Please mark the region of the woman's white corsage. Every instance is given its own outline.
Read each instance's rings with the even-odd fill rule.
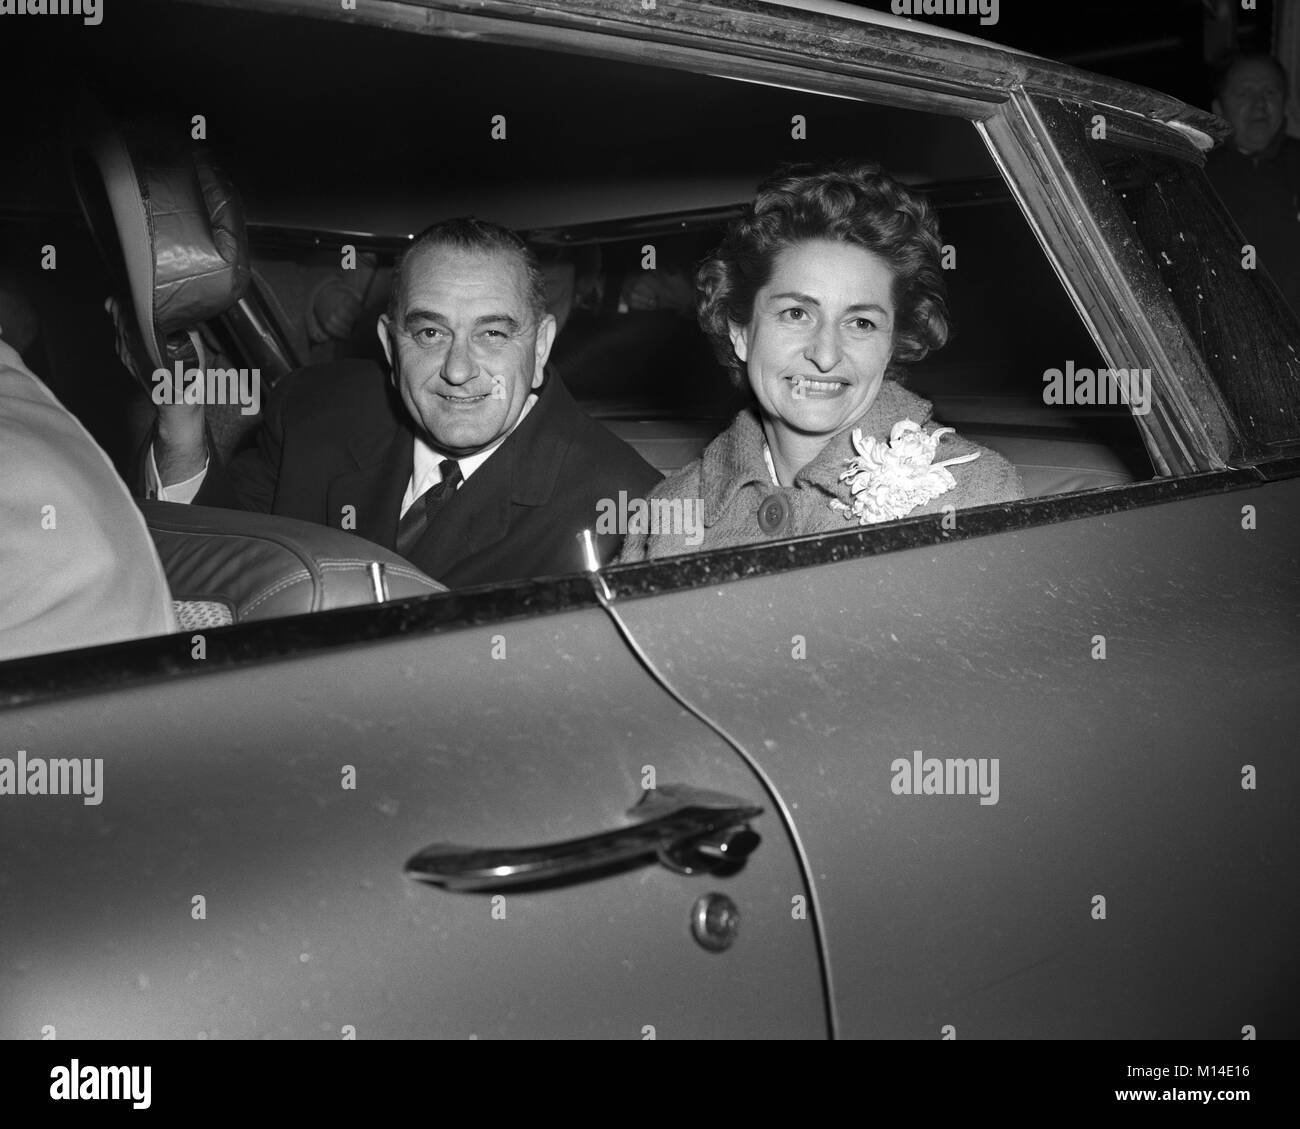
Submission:
[[[933,462],[941,437],[956,430],[946,426],[928,434],[915,421],[904,419],[894,425],[887,444],[870,435],[863,441],[861,429],[854,429],[851,438],[858,457],[848,460],[848,469],[839,479],[849,483],[854,504],[848,505],[838,500],[829,502],[832,509],[843,512],[847,521],[856,516],[860,524],[879,523],[900,518],[953,488],[957,482],[948,467],[972,461],[981,455],[978,451],[937,463]]]

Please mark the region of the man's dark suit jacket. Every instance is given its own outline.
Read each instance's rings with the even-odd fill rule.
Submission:
[[[1260,265],[1270,275],[1294,310],[1300,314],[1300,142],[1281,132],[1262,152],[1250,155],[1241,153],[1230,140],[1209,155],[1204,166],[1206,175],[1250,243],[1257,249]]]
[[[583,528],[595,530],[601,498],[645,497],[662,476],[625,443],[581,411],[556,374],[548,373],[538,400],[524,420],[443,506],[407,559],[437,580],[453,588],[584,570],[578,535]],[[350,530],[395,551],[400,507],[413,470],[413,433],[407,413],[383,368],[367,360],[347,360],[306,367],[283,378],[268,397],[256,447],[236,454],[224,468],[214,456],[194,504],[268,512]],[[622,536],[606,534],[595,538],[602,561],[611,560],[620,547]]]

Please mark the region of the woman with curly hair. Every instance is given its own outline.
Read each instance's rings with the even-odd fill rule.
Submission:
[[[999,455],[933,423],[930,403],[903,389],[897,381],[904,367],[946,343],[948,328],[937,223],[929,204],[872,163],[844,162],[822,167],[785,168],[759,187],[755,201],[701,266],[696,277],[698,319],[737,386],[752,393],[750,402],[696,460],[659,484],[650,496],[649,514],[670,513],[678,500],[702,511],[703,530],[660,529],[628,535],[619,561],[629,562],[808,534],[823,534],[892,519],[1018,499],[1024,492],[1014,467]]]

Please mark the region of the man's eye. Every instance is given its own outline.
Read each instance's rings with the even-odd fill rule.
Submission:
[[[437,327],[425,327],[413,332],[412,337],[418,342],[422,344],[428,344],[433,343],[440,339],[444,331]]]

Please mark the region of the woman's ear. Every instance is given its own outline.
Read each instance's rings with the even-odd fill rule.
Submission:
[[[747,363],[748,343],[748,327],[740,326],[732,322],[728,322],[728,334],[737,358],[743,363]]]

